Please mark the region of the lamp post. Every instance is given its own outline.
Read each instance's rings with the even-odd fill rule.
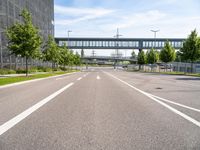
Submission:
[[[2,54],[3,56],[2,47],[2,35],[1,35],[3,32],[4,31],[0,30],[0,55],[1,63],[0,67],[2,70],[3,66],[3,57]]]
[[[70,30],[66,31],[68,32],[68,49],[70,45],[69,44],[69,36],[70,32],[73,32]]]
[[[152,44],[152,48],[155,48],[156,44],[156,33],[160,31],[161,30],[149,30],[154,33],[154,47]]]

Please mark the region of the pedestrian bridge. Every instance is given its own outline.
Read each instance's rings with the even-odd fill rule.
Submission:
[[[64,45],[64,43],[71,49],[140,49],[149,49],[153,48],[157,49],[161,49],[163,48],[166,41],[169,41],[173,48],[174,47],[176,49],[180,49],[182,46],[185,39],[179,38],[135,38],[77,38],[73,37],[75,38],[55,38],[56,43],[60,46]]]

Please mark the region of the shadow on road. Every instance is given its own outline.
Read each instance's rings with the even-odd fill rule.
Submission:
[[[200,81],[200,78],[199,77],[195,78],[194,77],[192,78],[176,78],[176,80],[189,80]]]

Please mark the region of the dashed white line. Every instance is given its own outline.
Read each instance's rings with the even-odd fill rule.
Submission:
[[[11,128],[13,127],[27,117],[40,108],[47,103],[60,94],[73,85],[75,83],[71,83],[69,84],[52,94],[47,97],[34,105],[18,115],[5,123],[4,124],[0,126],[0,135],[4,134],[7,131]]]
[[[107,72],[103,72],[110,76],[114,78],[128,86],[141,93],[144,95],[145,95],[151,99],[155,101],[163,106],[167,108],[176,114],[180,116],[190,122],[199,127],[200,127],[200,122],[189,116],[170,106],[167,104],[157,99],[150,94],[143,91],[137,88],[122,80],[111,74]]]
[[[81,77],[77,79],[78,81],[82,79],[82,77]]]
[[[100,80],[101,79],[100,76],[97,76],[97,80]]]

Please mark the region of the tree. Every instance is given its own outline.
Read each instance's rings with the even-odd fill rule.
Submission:
[[[142,49],[138,54],[137,60],[139,65],[139,71],[141,69],[141,65],[147,64],[146,63],[146,55],[144,51]]]
[[[160,58],[162,62],[167,63],[174,61],[176,57],[176,53],[174,48],[170,45],[169,41],[165,42],[164,48],[161,50],[160,54]],[[167,68],[167,66],[164,67]]]
[[[154,63],[158,62],[159,57],[158,56],[158,52],[156,51],[152,48],[149,52],[147,52],[146,56],[147,54],[147,63],[149,64],[156,64]],[[151,72],[152,70],[152,65],[151,66]]]
[[[198,36],[198,34],[196,30],[197,29],[193,30],[186,40],[183,42],[183,46],[180,50],[181,59],[187,61],[191,61],[191,72],[193,72],[193,62],[199,59],[200,57],[200,40]]]
[[[69,55],[69,50],[66,45],[66,43],[64,46],[59,48],[60,58],[59,63],[60,65],[64,65],[64,69],[65,67],[65,66],[69,65],[70,59],[70,55],[69,57],[70,53]]]
[[[74,57],[75,59],[73,52],[73,50],[70,50],[69,53],[69,66],[73,67],[71,66],[73,66],[75,61]]]
[[[81,58],[83,58],[85,54],[84,55],[84,50],[82,48],[81,53]]]
[[[158,52],[153,49],[152,49],[148,52],[147,52],[146,56],[147,54],[147,63],[152,64],[156,63],[158,61],[159,57],[158,56]]]
[[[81,59],[79,54],[78,53],[77,51],[76,54],[74,56],[74,64],[77,66],[81,64]]]
[[[32,20],[31,14],[25,9],[21,11],[20,17],[21,15],[23,19],[23,23],[15,23],[14,25],[7,29],[8,44],[8,48],[11,52],[12,54],[19,55],[24,58],[25,56],[26,62],[26,76],[28,76],[28,59],[31,58],[33,59],[36,58],[40,57],[40,48],[42,41],[41,37],[39,35],[39,30],[33,25]]]
[[[134,49],[131,54],[131,59],[136,59],[136,55]]]
[[[44,61],[48,61],[52,62],[52,71],[54,66],[57,62],[58,64],[60,60],[60,56],[59,49],[53,37],[51,36],[49,36],[47,41],[44,47],[43,56]]]

